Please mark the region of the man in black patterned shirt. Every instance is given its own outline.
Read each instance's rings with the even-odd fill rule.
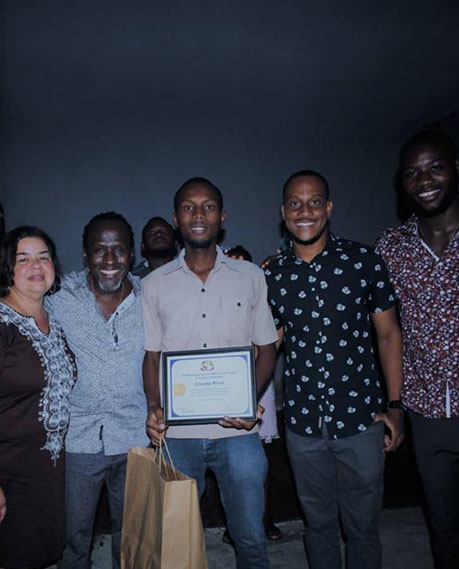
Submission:
[[[266,270],[270,302],[280,339],[285,341],[286,360],[284,406],[287,445],[299,496],[307,520],[306,541],[311,569],[339,569],[341,565],[339,538],[339,516],[343,525],[348,566],[369,569],[381,568],[381,552],[378,530],[383,491],[384,447],[386,451],[396,450],[404,436],[401,409],[391,409],[382,414],[383,393],[371,343],[371,327],[373,323],[390,400],[399,400],[402,380],[401,337],[394,306],[395,300],[383,261],[370,247],[336,237],[329,232],[328,221],[332,211],[327,182],[323,176],[311,170],[304,170],[291,175],[284,187],[282,213],[291,240],[289,249],[277,257]],[[388,427],[390,435],[384,436],[384,424]]]

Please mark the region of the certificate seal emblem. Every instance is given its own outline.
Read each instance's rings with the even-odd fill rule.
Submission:
[[[174,394],[174,395],[179,397],[184,395],[186,391],[186,387],[184,384],[180,383],[175,383],[173,388]]]
[[[200,371],[213,371],[214,369],[214,365],[212,361],[213,360],[203,360],[201,363]]]

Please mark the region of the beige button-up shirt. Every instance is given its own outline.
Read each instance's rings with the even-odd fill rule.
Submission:
[[[145,350],[154,352],[237,347],[251,345],[266,345],[277,341],[277,335],[270,309],[267,302],[267,289],[264,275],[260,268],[249,262],[230,259],[217,246],[217,256],[215,265],[204,284],[186,265],[184,249],[176,259],[154,271],[142,280],[142,304],[145,334]],[[168,436],[174,438],[219,438],[248,434],[246,430],[228,429],[217,425],[191,425],[169,428]]]

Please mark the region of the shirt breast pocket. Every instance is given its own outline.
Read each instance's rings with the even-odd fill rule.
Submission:
[[[229,343],[234,346],[250,345],[252,337],[252,329],[253,325],[252,321],[253,313],[251,304],[249,298],[237,296],[220,296],[220,304],[219,317],[222,327],[223,335]]]

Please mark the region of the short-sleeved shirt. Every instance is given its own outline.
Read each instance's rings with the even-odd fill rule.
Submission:
[[[280,254],[265,272],[268,284],[268,294],[276,326],[284,330],[286,365],[284,373],[284,416],[288,427],[298,435],[321,437],[322,421],[325,421],[329,437],[335,439],[351,436],[367,429],[382,406],[383,396],[379,375],[373,355],[370,314],[387,310],[394,306],[395,298],[382,258],[369,247],[330,235],[324,250],[309,263],[297,258],[291,246],[286,253]]]
[[[144,342],[140,295],[140,278],[129,276],[133,289],[107,321],[100,312],[94,294],[88,286],[86,271],[69,273],[63,280],[61,290],[47,299],[47,305],[60,322],[70,347],[76,358],[78,378],[70,397],[70,420],[66,443],[66,451],[78,453],[94,453],[103,452],[107,455],[124,454],[130,447],[149,445],[145,427],[147,404],[143,387],[142,366],[144,355]]]
[[[152,352],[221,348],[271,344],[277,340],[277,334],[267,300],[267,289],[263,272],[254,264],[244,261],[229,259],[218,246],[215,265],[204,283],[191,271],[186,263],[183,249],[177,258],[152,272],[142,280],[142,301],[145,332],[145,350]],[[219,425],[172,426],[168,430],[168,436],[174,438],[220,438],[245,435],[249,431],[223,428]]]
[[[413,216],[400,227],[386,230],[377,240],[376,247],[384,259],[399,302],[404,348],[403,353],[404,383],[402,391],[402,400],[407,407],[429,418],[459,418],[459,234],[455,235],[439,257],[419,236],[417,217]]]

